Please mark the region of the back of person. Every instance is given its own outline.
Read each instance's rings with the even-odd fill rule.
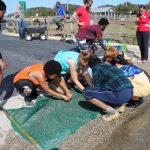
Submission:
[[[64,16],[65,9],[63,5],[59,5],[61,6],[57,7],[56,12],[57,12],[57,16]]]
[[[72,51],[60,50],[62,51],[58,52],[54,58],[54,60],[58,61],[61,65],[62,66],[62,70],[61,74],[64,74],[70,71],[70,66],[69,68],[68,60],[69,58],[74,60],[74,61],[76,65],[76,69],[78,69],[78,61],[79,53]]]
[[[79,28],[83,28],[90,25],[90,15],[89,10],[88,10],[83,6],[79,7],[76,11],[77,15],[78,13],[79,18],[79,22],[84,22],[84,26],[79,25]]]
[[[97,24],[93,25],[92,25],[79,29],[80,30],[76,33],[75,37],[78,38],[87,39],[91,40],[95,40],[98,36],[98,35],[102,36],[102,31],[99,25]]]
[[[26,68],[17,73],[14,78],[13,83],[15,83],[20,80],[23,79],[29,80],[33,82],[35,85],[39,85],[39,81],[31,76],[33,75],[31,74],[30,73],[34,71],[38,71],[42,73],[43,74],[45,74],[43,68],[44,64],[35,64],[30,66],[29,66]]]
[[[119,91],[121,89],[129,87],[132,87],[132,85],[128,78],[122,73],[122,71],[112,65],[108,64],[98,64],[92,68],[92,74],[93,78],[94,86],[101,87],[114,91]]]

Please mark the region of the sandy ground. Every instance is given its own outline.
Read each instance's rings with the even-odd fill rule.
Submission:
[[[149,96],[145,98],[145,102],[138,108],[132,109],[127,108],[127,111],[120,116],[117,120],[110,122],[106,122],[102,121],[100,115],[94,120],[92,120],[87,123],[78,130],[77,130],[75,134],[69,136],[63,143],[59,149],[66,150],[102,150],[106,149],[111,150],[123,150],[123,149],[127,150],[132,148],[132,150],[141,150],[143,145],[145,144],[144,150],[148,150],[150,146],[148,142],[150,136],[146,135],[147,130],[149,125],[149,113],[150,111],[149,106],[150,98]],[[6,117],[3,112],[0,112],[0,150],[35,150],[36,148],[28,143],[13,130],[11,126],[10,122]],[[128,54],[136,65],[146,70],[150,76],[150,72],[149,65],[150,67],[150,62],[143,64],[136,58],[140,56],[139,51],[137,46],[128,45]],[[11,97],[4,107],[7,108],[16,107],[21,107],[25,106],[22,96],[16,96]],[[19,105],[15,100],[19,100],[20,101]],[[129,135],[130,131],[135,134]],[[135,146],[138,142],[140,143],[139,146]],[[33,60],[28,62],[29,65]],[[145,138],[142,133],[145,133]],[[25,66],[22,61],[21,64]],[[10,69],[12,71],[14,67]],[[18,66],[17,69],[21,69]],[[146,137],[148,140],[145,141]],[[41,58],[41,63],[43,60]],[[132,140],[129,140],[129,136],[130,138]],[[124,138],[122,139],[123,134]],[[53,37],[49,37],[50,39]],[[34,57],[37,58],[38,56]]]

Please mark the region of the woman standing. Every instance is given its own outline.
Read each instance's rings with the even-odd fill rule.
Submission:
[[[144,5],[140,5],[139,8],[139,12],[137,16],[136,22],[137,26],[137,33],[136,33],[138,45],[139,45],[139,48],[141,52],[141,59],[142,63],[145,63],[148,59],[148,42],[149,38],[150,26],[149,21],[150,23],[150,12],[147,12],[145,7]]]

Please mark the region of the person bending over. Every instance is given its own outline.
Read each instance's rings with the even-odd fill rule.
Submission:
[[[105,18],[101,18],[98,23],[98,24],[91,25],[86,27],[82,28],[79,29],[75,36],[77,40],[79,48],[82,50],[91,49],[91,44],[92,46],[92,54],[95,55],[95,52],[97,48],[95,44],[95,46],[93,45],[96,40],[98,40],[99,43],[103,50],[104,48],[105,52],[107,49],[104,45],[102,40],[103,34],[103,32],[109,23],[109,21]],[[83,39],[87,40],[85,41],[87,42],[83,42]]]
[[[89,67],[93,68],[92,69],[92,74],[94,87],[88,87],[84,89],[83,94],[84,98],[93,104],[104,110],[107,114],[102,116],[102,119],[108,121],[110,121],[119,117],[119,112],[117,112],[121,110],[118,109],[118,111],[112,107],[110,106],[113,105],[118,105],[122,106],[122,105],[130,100],[133,95],[133,87],[129,79],[125,76],[123,72],[114,66],[109,64],[103,64],[99,63],[102,62],[97,58],[91,58],[89,61]]]
[[[64,78],[61,78],[60,74],[62,70],[61,66],[58,62],[54,60],[50,60],[44,64],[35,64],[28,67],[22,70],[15,75],[13,82],[15,86],[19,92],[24,94],[25,98],[25,101],[30,102],[34,99],[36,99],[38,95],[38,89],[37,91],[38,86],[41,86],[42,89],[49,94],[56,97],[60,97],[58,98],[65,100],[63,101],[67,101],[71,100],[72,96],[65,83],[63,79]]]
[[[54,58],[54,60],[58,61],[61,65],[62,66],[62,70],[61,74],[64,76],[66,76],[68,73],[70,76],[70,78],[65,82],[69,82],[66,84],[72,84],[72,83],[76,84],[78,88],[82,91],[84,88],[84,87],[80,81],[79,82],[78,75],[82,75],[82,76],[86,81],[89,86],[91,86],[93,85],[92,82],[90,75],[87,71],[88,65],[88,61],[91,56],[89,52],[84,52],[78,53],[73,51],[69,51],[63,50],[59,52],[58,52]]]
[[[133,89],[133,96],[128,106],[132,107],[136,107],[137,106],[143,102],[143,97],[148,96],[150,93],[150,84],[149,80],[147,76],[143,70],[133,65],[128,63],[127,60],[124,59],[123,55],[121,55],[117,56],[118,57],[112,59],[111,64],[115,66],[121,70],[128,78],[131,82],[134,88]]]

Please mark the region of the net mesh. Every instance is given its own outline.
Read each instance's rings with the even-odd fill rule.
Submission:
[[[29,108],[25,107],[24,108],[7,110],[12,117],[14,118],[21,128],[27,132],[39,145],[42,149],[47,150],[55,149],[59,148],[60,145],[68,135],[73,133],[84,124],[88,121],[95,118],[98,113],[99,113],[99,109],[95,106],[91,104],[84,100],[84,99],[82,95],[83,94],[73,91],[72,90],[73,98],[70,102],[66,102],[50,97],[38,97],[38,98],[34,106]],[[27,139],[27,137],[19,131],[17,127],[12,121],[12,124],[15,130],[19,133],[25,138]]]

